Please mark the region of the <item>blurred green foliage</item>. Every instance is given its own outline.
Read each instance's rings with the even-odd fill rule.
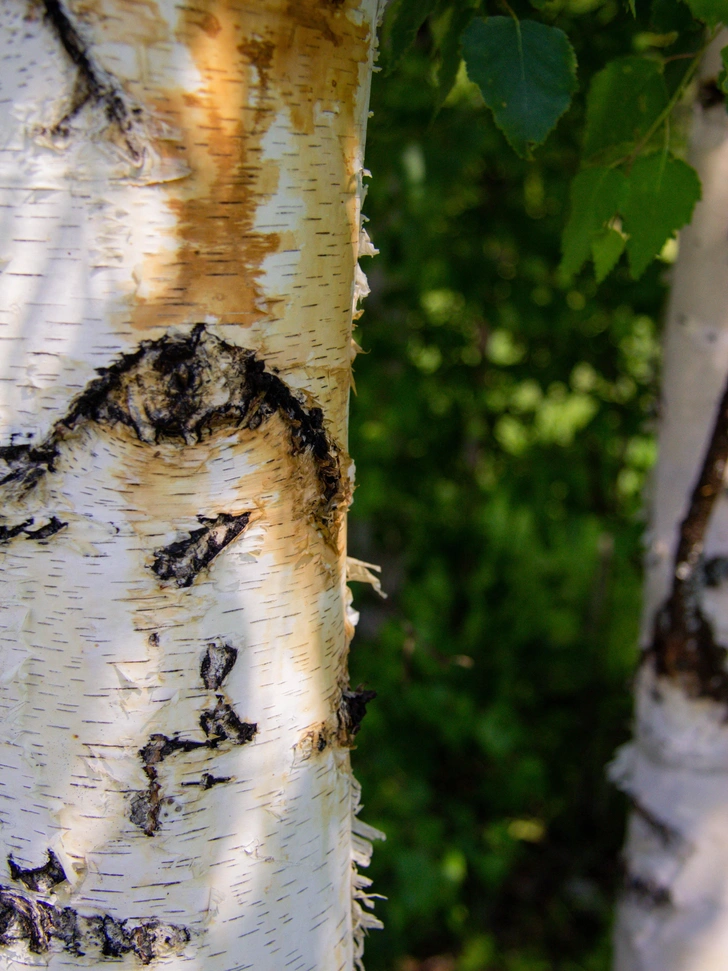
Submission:
[[[578,2],[558,15],[579,55],[581,94],[531,164],[511,152],[477,92],[462,73],[444,108],[436,116],[429,34],[423,30],[395,74],[375,80],[366,160],[374,176],[365,208],[380,256],[364,267],[373,286],[357,336],[366,353],[356,360],[351,440],[358,482],[350,523],[352,555],[382,564],[386,602],[358,584],[354,593],[363,618],[351,654],[351,679],[379,691],[363,725],[353,763],[364,789],[364,819],[386,831],[388,842],[377,845],[369,874],[389,900],[376,905],[386,930],[369,935],[366,952],[367,971],[606,971],[625,806],[604,778],[604,766],[629,730],[629,680],[636,661],[641,575],[642,490],[654,453],[658,324],[664,295],[665,264],[656,263],[635,283],[622,264],[598,290],[591,266],[567,284],[557,269],[570,180],[576,172],[588,79],[614,56],[629,54],[635,29],[614,2]]]

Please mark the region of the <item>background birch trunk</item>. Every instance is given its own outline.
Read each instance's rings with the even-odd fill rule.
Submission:
[[[346,444],[353,308],[364,286],[356,258],[372,250],[360,228],[363,145],[379,0],[204,0],[189,6],[166,0],[5,0],[0,6],[0,356],[1,526],[0,841],[5,874],[0,889],[0,967],[158,963],[171,968],[340,971],[360,958],[368,903],[353,864],[368,862],[367,827],[356,820],[358,799],[347,752],[369,695],[349,690],[346,661],[354,614],[346,608],[344,519],[353,479]]]
[[[723,104],[705,108],[696,105],[693,123],[691,159],[702,179],[703,195],[690,226],[682,233],[667,322],[658,461],[654,479],[643,632],[646,655],[637,678],[635,740],[621,749],[612,766],[612,776],[633,801],[626,851],[626,889],[619,909],[616,936],[617,971],[707,971],[725,966],[728,955],[728,686],[724,645],[728,645],[728,502],[724,485],[728,416],[724,393],[728,368],[728,121]],[[719,71],[718,50],[727,43],[724,34],[710,51],[703,69],[703,79],[714,79]]]

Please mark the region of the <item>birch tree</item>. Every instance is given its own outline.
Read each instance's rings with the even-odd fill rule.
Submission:
[[[728,214],[728,120],[723,106],[706,100],[694,108],[691,160],[702,178],[703,198],[681,239],[667,324],[658,461],[653,487],[644,612],[644,659],[637,676],[635,740],[620,751],[610,771],[633,802],[625,859],[626,883],[616,934],[617,970],[699,971],[724,965],[728,952],[728,840],[728,737],[726,727],[728,622],[726,536],[728,509],[724,480],[728,445],[728,357],[725,278]],[[717,44],[703,66],[703,91],[714,85],[720,68]]]
[[[361,224],[364,137],[380,0],[207,0],[188,6],[166,0],[5,0],[0,6],[0,326],[1,594],[0,966],[102,967],[111,959],[176,968],[342,971],[360,963],[365,929],[376,924],[358,867],[368,863],[372,831],[358,819],[358,791],[348,753],[372,693],[349,688],[346,660],[355,618],[346,588],[345,516],[354,477],[345,439],[355,316],[366,285],[356,260],[373,252]]]

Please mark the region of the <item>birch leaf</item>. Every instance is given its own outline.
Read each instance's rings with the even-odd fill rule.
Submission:
[[[720,23],[728,23],[728,0],[686,0],[688,6],[695,17],[700,20],[713,27]]]
[[[403,55],[413,43],[420,28],[427,18],[436,8],[438,0],[394,0],[387,17],[384,33],[385,45],[388,55],[387,71],[393,70]]]
[[[440,109],[454,85],[462,59],[462,37],[463,33],[475,15],[474,7],[468,5],[458,8],[447,8],[440,23],[436,25],[441,31],[438,44],[438,55],[439,61],[437,77],[436,111]]]
[[[625,248],[626,237],[615,229],[610,227],[606,229],[599,235],[592,240],[591,249],[597,283],[601,283],[615,266]]]
[[[717,81],[716,82],[719,88],[724,94],[728,93],[728,47],[724,47],[720,52],[722,67],[717,77]]]
[[[493,113],[496,123],[520,157],[530,157],[532,148],[542,143],[569,105],[576,86],[576,58],[567,37],[561,30],[530,20],[518,21],[510,17],[497,16],[473,21],[463,35],[463,48],[469,77],[479,85],[485,101]]]
[[[607,223],[618,213],[628,187],[626,178],[620,170],[601,167],[582,170],[572,181],[570,194],[571,206],[570,216],[563,233],[561,271],[569,277],[574,275],[593,252],[592,245],[595,239],[602,235]]]
[[[595,75],[588,93],[584,155],[587,159],[599,156],[603,162],[624,154],[644,136],[667,104],[668,96],[661,67],[655,60],[642,57],[630,56],[616,59]]]
[[[698,175],[690,165],[672,156],[659,153],[650,156],[638,158],[634,164],[628,178],[628,188],[622,210],[625,231],[629,236],[626,245],[632,275],[638,279],[674,232],[690,221],[695,204],[701,198],[701,185]]]

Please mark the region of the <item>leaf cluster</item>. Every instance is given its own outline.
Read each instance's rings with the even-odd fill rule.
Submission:
[[[581,148],[572,187],[570,215],[564,229],[561,273],[571,279],[591,258],[598,283],[605,279],[625,252],[632,276],[639,277],[672,237],[688,222],[701,193],[699,177],[681,157],[679,109],[694,94],[696,74],[705,50],[728,20],[728,0],[653,0],[649,11],[636,10],[631,0],[629,8],[609,13],[609,17],[625,21],[632,48],[608,59],[588,84],[583,111]],[[388,71],[395,70],[405,52],[429,32],[436,110],[440,110],[462,81],[476,85],[497,126],[517,155],[530,160],[571,107],[579,89],[577,53],[573,41],[585,18],[591,18],[595,29],[604,29],[604,0],[579,5],[579,0],[532,0],[532,9],[518,12],[505,0],[499,0],[502,12],[493,13],[477,0],[394,0],[385,23],[383,45]],[[720,100],[728,90],[728,47],[722,53],[724,69],[712,85]]]

